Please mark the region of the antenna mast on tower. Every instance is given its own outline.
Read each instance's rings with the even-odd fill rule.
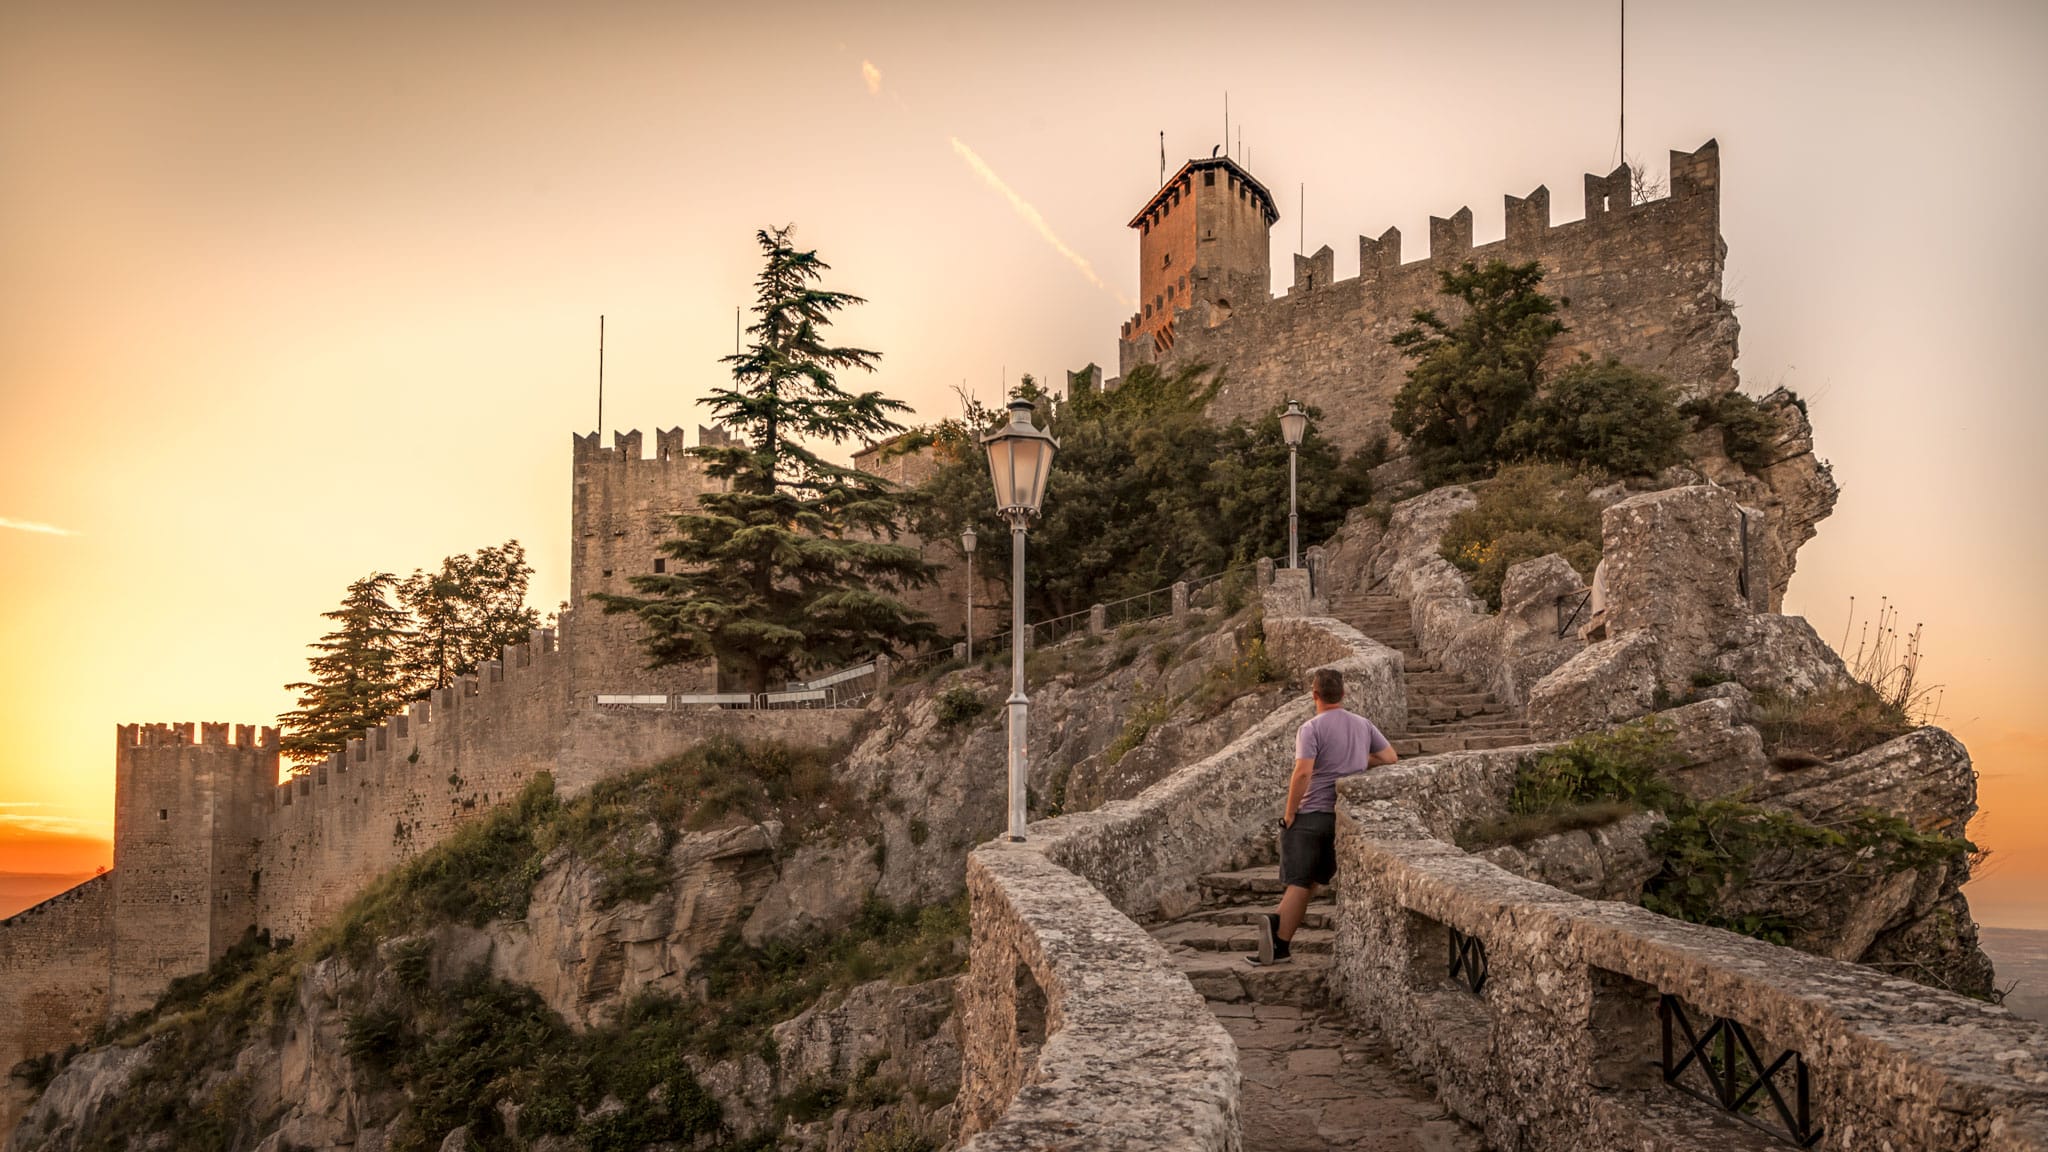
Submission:
[[[1163,186],[1166,169],[1166,156],[1164,144],[1164,133],[1162,129],[1159,134],[1160,148],[1160,168],[1158,181],[1159,185]]]
[[[604,349],[604,316],[600,314],[600,340],[598,370],[597,410],[597,437],[602,441],[603,425],[602,409],[603,405]]]

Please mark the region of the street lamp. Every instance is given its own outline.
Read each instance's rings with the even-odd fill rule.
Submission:
[[[1010,401],[1011,422],[1006,426],[981,438],[987,450],[999,513],[1009,522],[1012,533],[1013,566],[1012,593],[1012,693],[1008,699],[1009,750],[1008,763],[1008,839],[1014,842],[1023,842],[1026,817],[1026,751],[1027,701],[1024,676],[1025,614],[1024,600],[1025,536],[1029,519],[1039,513],[1057,442],[1031,422],[1034,406],[1030,400],[1018,399]]]
[[[972,568],[972,558],[976,550],[977,538],[973,528],[970,524],[961,534],[960,541],[966,559],[967,583],[965,629],[966,660],[971,666],[973,659],[973,636],[972,607],[974,588],[974,576]]]
[[[1283,436],[1290,450],[1289,505],[1289,569],[1297,568],[1297,500],[1296,496],[1298,448],[1304,436],[1308,418],[1297,402],[1290,400],[1285,411],[1280,418]]]

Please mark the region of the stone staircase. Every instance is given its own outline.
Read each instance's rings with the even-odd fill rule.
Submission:
[[[1409,726],[1407,732],[1387,734],[1399,756],[1412,757],[1443,752],[1513,747],[1533,742],[1533,736],[1518,712],[1497,701],[1491,693],[1458,675],[1438,668],[1418,647],[1409,601],[1392,595],[1352,594],[1331,599],[1331,614],[1403,654],[1409,707]]]
[[[1334,907],[1323,892],[1293,940],[1294,961],[1270,969],[1250,965],[1245,958],[1256,949],[1256,917],[1276,905],[1281,891],[1275,867],[1202,876],[1203,907],[1187,916],[1152,928],[1239,1046],[1243,1145],[1248,1152],[1478,1152],[1485,1147],[1476,1133],[1446,1112],[1423,1082],[1397,1066],[1380,1038],[1356,1029],[1328,1005],[1327,980],[1332,960]]]

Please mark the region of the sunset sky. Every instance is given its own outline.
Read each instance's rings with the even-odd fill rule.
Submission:
[[[840,332],[885,354],[876,384],[933,417],[951,413],[958,384],[996,399],[1004,377],[1113,362],[1138,271],[1128,218],[1156,187],[1162,129],[1171,166],[1223,142],[1224,91],[1255,172],[1280,199],[1273,268],[1283,290],[1298,229],[1354,275],[1357,235],[1399,225],[1412,260],[1426,250],[1427,217],[1471,204],[1480,243],[1502,235],[1501,195],[1549,185],[1557,222],[1576,218],[1581,173],[1616,163],[1616,4],[751,5],[740,15],[683,4],[111,4],[0,4],[0,730],[0,871],[80,872],[107,860],[117,722],[272,719],[346,583],[516,537],[528,546],[544,611],[566,596],[570,434],[593,428],[597,315],[607,315],[606,425],[619,429],[698,424],[755,268],[754,229],[791,221],[836,269],[830,284],[870,297]],[[2048,238],[2048,6],[1965,3],[1636,3],[1628,14],[1627,150],[1661,173],[1667,150],[1721,142],[1728,293],[1740,306],[1744,386],[1801,391],[1845,494],[1801,559],[1788,606],[1836,639],[1849,608],[1888,596],[1926,628],[1926,676],[1945,685],[1944,718],[1976,754],[1992,865],[1969,891],[1985,923],[2048,928],[2048,604],[2048,391],[2040,368]]]

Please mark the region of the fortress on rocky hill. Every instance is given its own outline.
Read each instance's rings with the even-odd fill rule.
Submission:
[[[683,428],[656,432],[650,457],[637,430],[601,447],[597,434],[573,438],[571,609],[550,629],[348,743],[347,750],[280,782],[276,731],[230,724],[125,724],[116,731],[115,869],[0,924],[0,1069],[87,1036],[103,1022],[148,1006],[175,978],[199,972],[251,929],[298,937],[335,912],[376,875],[433,845],[546,771],[571,792],[606,774],[659,760],[713,734],[826,742],[846,734],[853,710],[623,709],[600,704],[601,694],[668,696],[716,690],[707,668],[647,669],[631,617],[607,617],[586,603],[591,592],[627,590],[630,576],[661,571],[658,547],[670,521],[713,482],[686,452]],[[1325,411],[1324,433],[1353,448],[1382,433],[1406,364],[1387,339],[1436,297],[1437,272],[1469,259],[1540,260],[1549,290],[1569,300],[1558,356],[1588,351],[1661,372],[1694,394],[1733,388],[1737,324],[1722,291],[1718,152],[1714,143],[1672,155],[1669,197],[1634,204],[1628,169],[1586,178],[1584,220],[1552,226],[1547,190],[1507,199],[1506,239],[1474,248],[1470,210],[1432,221],[1428,258],[1404,265],[1398,231],[1360,241],[1360,275],[1336,281],[1330,249],[1295,259],[1293,288],[1276,299],[1269,290],[1270,229],[1279,216],[1266,189],[1230,158],[1190,161],[1137,213],[1143,305],[1121,331],[1119,365],[1207,363],[1227,374],[1216,414],[1251,417],[1290,397],[1308,400]],[[919,600],[948,629],[950,596]],[[1773,525],[1791,550],[1802,538],[1797,518]],[[957,563],[949,544],[927,547],[928,560]],[[699,443],[725,443],[723,431],[699,428]],[[909,468],[862,453],[863,467]]]
[[[1565,363],[1583,352],[1665,375],[1690,394],[1733,389],[1738,327],[1732,306],[1721,296],[1726,247],[1719,233],[1719,147],[1711,140],[1693,152],[1670,153],[1669,195],[1636,204],[1629,167],[1584,178],[1584,219],[1553,226],[1548,188],[1505,198],[1505,239],[1476,247],[1470,208],[1430,221],[1428,257],[1405,264],[1399,229],[1358,239],[1359,275],[1338,281],[1330,247],[1294,259],[1292,286],[1283,297],[1270,294],[1270,227],[1279,219],[1272,197],[1253,176],[1228,157],[1189,161],[1156,193],[1129,223],[1140,235],[1140,311],[1123,325],[1119,347],[1120,372],[1141,364],[1205,363],[1225,376],[1215,415],[1253,418],[1289,398],[1313,402],[1323,409],[1321,432],[1354,449],[1385,433],[1393,399],[1409,363],[1389,339],[1410,324],[1415,310],[1440,306],[1438,275],[1467,261],[1539,262],[1546,271],[1544,290],[1566,302],[1560,316],[1570,328],[1554,345],[1552,358]]]

